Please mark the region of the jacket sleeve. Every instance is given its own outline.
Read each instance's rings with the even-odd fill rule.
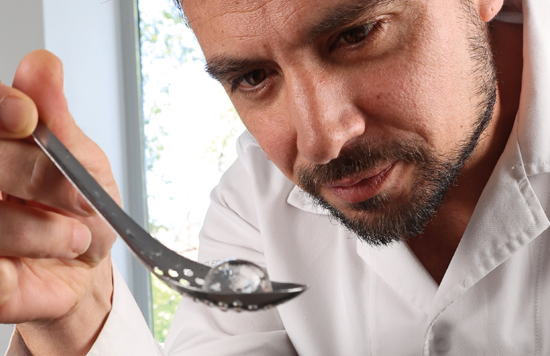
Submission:
[[[87,355],[90,356],[120,356],[124,355],[141,356],[166,356],[160,346],[153,337],[132,295],[119,272],[113,264],[113,302],[111,311],[96,341]],[[11,339],[10,345],[5,356],[26,356],[30,354],[24,342],[18,333],[14,332]]]
[[[113,263],[113,281],[114,285],[113,300],[113,306],[102,330],[87,356],[118,356],[123,355],[146,356],[166,356],[161,347],[154,338],[147,325],[138,306],[120,274]]]
[[[289,338],[276,308],[266,311],[244,312],[225,312],[197,303],[186,297],[182,299],[167,337],[163,350],[151,334],[134,299],[117,270],[114,266],[114,281],[113,306],[104,326],[87,356],[120,356],[124,355],[143,356],[221,355],[226,356],[237,355],[241,356],[250,355],[293,355],[297,354]],[[219,185],[211,193],[211,203],[200,236],[199,262],[211,265],[219,261],[233,257],[249,260],[261,266],[266,267],[257,215],[256,204],[262,201],[251,187],[258,187],[257,180],[264,182],[262,175],[267,174],[258,163],[257,155],[263,156],[261,150],[253,148],[254,154],[246,154],[244,147],[247,143],[255,143],[250,135],[244,134],[238,144],[239,158],[224,175]],[[26,347],[18,335],[14,333],[7,356],[26,355]]]
[[[183,297],[166,339],[165,352],[171,356],[196,355],[295,355],[296,351],[289,339],[276,307],[267,311],[245,312],[237,313],[233,311],[226,312],[194,302],[189,298]],[[262,243],[257,219],[252,186],[253,182],[250,177],[249,162],[244,163],[241,150],[240,157],[224,175],[220,183],[211,193],[211,203],[200,236],[199,263],[214,264],[225,259],[234,257],[248,260],[265,267]]]

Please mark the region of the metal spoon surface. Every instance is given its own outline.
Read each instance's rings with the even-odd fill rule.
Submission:
[[[48,128],[45,124],[40,121],[32,135],[35,141],[58,168],[123,240],[136,257],[152,273],[175,291],[211,306],[216,306],[223,310],[233,309],[237,311],[246,310],[251,311],[267,309],[296,297],[309,287],[298,284],[271,282],[272,292],[241,293],[224,291],[216,292],[204,287],[204,281],[213,268],[188,259],[167,248],[143,229],[131,218],[127,215]],[[249,262],[243,261],[243,263],[257,266]]]

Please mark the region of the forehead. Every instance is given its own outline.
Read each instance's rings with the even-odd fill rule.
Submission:
[[[416,0],[237,0],[184,0],[182,4],[188,19],[207,57],[216,48],[227,51],[229,46],[246,50],[246,46],[256,46],[262,43],[265,47],[278,42],[300,45],[304,37],[323,21],[330,17],[331,13],[353,9],[365,11],[382,8],[393,5],[413,2]]]
[[[238,1],[228,0],[184,0],[182,4],[185,12],[191,25],[195,32],[201,33],[216,27],[214,25],[219,24],[232,25],[230,31],[243,32],[250,32],[255,33],[254,29],[259,29],[268,25],[281,24],[297,21],[305,15],[304,10],[317,3],[317,5],[326,4],[328,0],[242,0]]]

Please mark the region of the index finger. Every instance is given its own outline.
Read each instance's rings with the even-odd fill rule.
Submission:
[[[83,146],[89,146],[84,138],[84,134],[77,125],[69,110],[64,91],[64,82],[63,65],[60,59],[51,53],[45,50],[36,50],[26,55],[21,61],[14,76],[13,87],[20,90],[30,97],[36,105],[39,117],[70,151],[76,148],[87,151],[88,147],[84,148]]]

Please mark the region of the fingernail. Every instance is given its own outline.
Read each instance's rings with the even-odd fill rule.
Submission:
[[[75,223],[73,227],[73,234],[72,251],[77,254],[80,255],[87,251],[91,243],[92,236],[90,230],[84,225],[79,223]]]
[[[0,101],[0,129],[14,133],[21,131],[24,127],[25,121],[21,119],[25,117],[28,110],[27,106],[23,100],[19,98],[11,96],[9,96]]]

